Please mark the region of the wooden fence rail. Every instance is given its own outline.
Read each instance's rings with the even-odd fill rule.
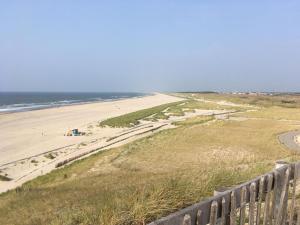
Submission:
[[[286,164],[269,173],[265,174],[250,181],[218,194],[215,196],[174,213],[148,224],[149,225],[233,225],[242,225],[246,224],[253,225],[300,225],[300,212],[296,204],[297,190],[297,184],[300,177],[300,163],[294,163],[292,164]]]

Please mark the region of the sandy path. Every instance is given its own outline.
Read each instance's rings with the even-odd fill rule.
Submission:
[[[296,131],[292,131],[281,134],[278,137],[279,141],[288,148],[294,151],[300,152],[300,142],[298,141],[300,136],[300,130]]]

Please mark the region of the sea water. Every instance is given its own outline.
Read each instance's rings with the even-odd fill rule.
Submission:
[[[149,94],[144,93],[118,92],[109,92],[89,93],[85,93],[67,92],[69,93],[61,92],[62,93],[56,92],[0,92],[0,113],[18,112],[23,111],[35,110],[54,107],[59,107],[68,105],[89,103],[103,101],[109,101],[123,99],[128,98],[141,97]]]

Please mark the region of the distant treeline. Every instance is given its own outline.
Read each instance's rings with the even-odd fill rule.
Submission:
[[[300,92],[241,92],[239,93],[248,94],[255,93],[259,94],[272,95],[276,96],[285,95],[300,95]],[[183,93],[190,94],[194,93],[197,94],[218,94],[222,93],[227,94],[232,94],[232,92],[224,92],[208,91],[179,91],[181,92],[177,92],[175,93],[180,93],[185,94]]]
[[[193,93],[198,94],[219,94],[219,92],[211,91],[184,91],[180,92],[175,92],[178,93],[184,93],[182,94],[186,93],[189,94]]]

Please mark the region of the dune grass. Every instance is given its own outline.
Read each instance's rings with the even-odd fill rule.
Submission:
[[[163,131],[117,148],[102,152],[35,179],[25,184],[16,191],[11,191],[0,195],[0,224],[31,225],[49,224],[54,225],[100,224],[111,225],[141,225],[194,203],[212,194],[214,189],[221,186],[231,186],[257,176],[272,169],[276,160],[281,159],[288,161],[300,160],[300,156],[282,146],[276,138],[279,133],[300,128],[299,124],[292,121],[287,121],[272,119],[272,113],[264,115],[270,119],[265,120],[251,119],[243,121],[225,121],[215,120],[211,117],[195,117],[182,122],[177,128]],[[189,108],[187,104],[199,104],[195,102],[186,102],[183,106],[175,105],[171,107],[195,109],[196,105]],[[297,113],[297,108],[290,108],[289,114]],[[207,124],[203,121],[212,121]]]
[[[99,123],[100,126],[121,127],[131,127],[139,124],[141,120],[145,120],[156,121],[160,119],[167,119],[171,116],[183,116],[184,112],[193,111],[196,109],[227,109],[232,107],[221,106],[215,103],[206,103],[198,101],[193,99],[188,99],[190,100],[181,101],[173,103],[165,104],[158,106],[130,113],[120,116],[107,119]]]
[[[139,120],[144,119],[148,117],[156,114],[160,114],[166,109],[170,107],[179,105],[180,104],[185,101],[182,101],[178,102],[166,104],[165,104],[158,106],[130,113],[120,116],[112,118],[103,121],[98,125],[102,126],[119,127],[130,127],[139,124]]]
[[[214,119],[214,117],[212,116],[195,116],[197,117],[192,117],[187,119],[183,121],[176,122],[172,123],[177,126],[189,126],[194,125],[201,124],[205,123]]]
[[[191,94],[179,94],[179,96],[187,96],[190,98],[204,98],[210,100],[224,100],[224,99],[228,101],[240,104],[247,104],[259,106],[264,107],[269,107],[276,106],[288,108],[299,108],[300,106],[300,94],[276,94],[272,96],[268,95],[257,95],[259,96],[242,94],[240,95],[229,94],[207,93],[206,94],[200,93],[193,93],[195,94],[189,93]]]
[[[242,116],[249,117],[269,119],[280,120],[296,120],[300,121],[300,107],[298,108],[290,108],[274,106],[272,107],[263,108],[261,109],[256,111],[246,112],[240,114],[237,116]]]

